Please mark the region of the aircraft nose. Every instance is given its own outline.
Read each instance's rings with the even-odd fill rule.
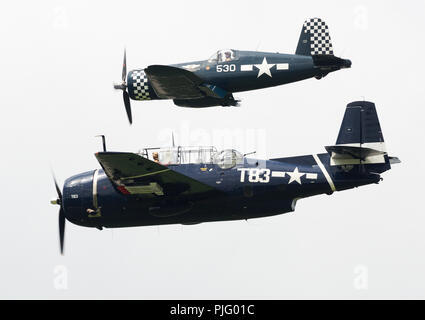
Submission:
[[[149,80],[144,70],[142,69],[137,69],[129,72],[127,76],[127,88],[130,98],[134,100],[151,100],[155,98],[155,95],[153,91]]]
[[[86,209],[92,207],[92,195],[93,175],[94,171],[89,171],[69,178],[65,181],[63,199],[64,197],[64,206],[67,219],[71,221],[81,221],[85,215]]]

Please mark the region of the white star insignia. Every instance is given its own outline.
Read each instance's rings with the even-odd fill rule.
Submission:
[[[257,77],[258,79],[262,74],[266,74],[270,77],[272,77],[270,70],[276,64],[268,64],[266,58],[264,57],[262,64],[258,64],[254,65],[255,67],[259,69],[259,71]]]
[[[296,181],[299,184],[301,184],[301,177],[306,174],[298,171],[298,167],[296,167],[293,172],[286,172],[290,177],[290,179],[288,183],[289,185],[292,182]]]

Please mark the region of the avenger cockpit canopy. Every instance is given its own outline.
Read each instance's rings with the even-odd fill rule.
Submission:
[[[199,164],[216,164],[222,169],[229,169],[237,165],[243,163],[243,155],[239,152],[232,149],[228,149],[218,152],[216,148],[211,146],[203,147],[187,147],[177,146],[179,147],[157,148],[148,148],[144,149],[139,154],[148,159],[153,160],[163,165]]]

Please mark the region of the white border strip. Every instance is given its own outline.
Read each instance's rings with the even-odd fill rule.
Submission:
[[[306,176],[307,179],[317,180],[317,175],[318,177],[317,173],[307,173]]]
[[[94,173],[93,180],[93,205],[95,210],[97,210],[98,206],[97,191],[98,172],[100,170],[96,169]]]
[[[279,70],[288,70],[289,68],[289,64],[287,63],[280,63],[276,64],[276,69]]]
[[[286,172],[280,171],[272,171],[271,176],[274,177],[279,177],[284,178],[286,174]]]
[[[241,65],[241,71],[253,71],[253,66],[252,64],[250,65]]]
[[[320,160],[317,154],[313,154],[315,155],[312,155],[318,165],[325,177],[330,186],[332,191],[336,191],[335,185],[334,184],[331,178],[331,177],[327,171],[323,164]]]

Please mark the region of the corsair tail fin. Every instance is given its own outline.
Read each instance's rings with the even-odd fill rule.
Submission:
[[[341,58],[334,56],[334,53],[328,26],[324,21],[319,18],[312,18],[304,22],[303,26],[296,51],[296,55],[312,56],[314,64],[318,71],[318,74],[314,77],[320,79],[328,74],[328,73],[345,68],[350,68],[352,64],[350,60]]]
[[[309,55],[313,56],[318,55],[333,55],[333,49],[329,32],[329,28],[325,22],[319,18],[311,18],[304,22],[296,51],[296,55]]]
[[[326,149],[331,156],[331,166],[340,165],[371,164],[382,164],[386,167],[384,171],[389,169],[389,163],[396,163],[395,159],[399,160],[396,158],[388,157],[384,140],[376,109],[374,103],[366,101],[356,101],[347,105],[345,113],[335,146],[327,146]]]

